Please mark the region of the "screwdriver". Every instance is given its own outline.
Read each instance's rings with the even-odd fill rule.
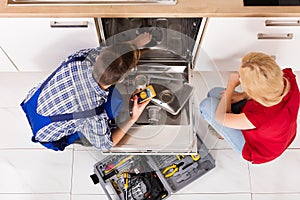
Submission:
[[[123,173],[124,183],[125,196],[125,200],[129,199],[128,198],[128,191],[129,183],[128,178],[129,180],[129,176],[128,172],[125,172]]]

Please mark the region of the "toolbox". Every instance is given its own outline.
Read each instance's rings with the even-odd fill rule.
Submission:
[[[197,139],[198,153],[189,155],[134,155],[109,155],[94,165],[94,173],[91,177],[95,185],[99,182],[108,198],[108,199],[127,200],[141,200],[145,199],[152,200],[158,200],[168,198],[173,193],[177,192],[208,172],[215,167],[215,162],[208,150],[197,134]]]

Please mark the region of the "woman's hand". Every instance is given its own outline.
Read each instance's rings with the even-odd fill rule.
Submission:
[[[235,88],[236,87],[240,84],[239,78],[239,74],[237,73],[231,73],[228,80],[227,86]]]
[[[236,103],[242,100],[247,99],[247,96],[245,92],[234,92],[232,96],[231,101],[232,105],[234,103]]]
[[[137,102],[138,98],[139,97],[135,96],[134,97],[133,99],[134,103],[132,110],[132,113],[131,120],[135,122],[136,122],[142,113],[143,111],[150,101],[151,100],[148,100],[140,104]]]
[[[151,41],[152,37],[153,36],[149,33],[145,33],[147,32],[144,33],[139,35],[134,39],[133,38],[132,43],[136,45],[138,49],[139,48],[140,48],[147,44]]]
[[[247,98],[247,96],[245,92],[238,92],[234,91],[232,94],[231,100],[231,104],[236,103]],[[225,92],[226,91],[222,91],[220,94],[220,99],[224,96]]]

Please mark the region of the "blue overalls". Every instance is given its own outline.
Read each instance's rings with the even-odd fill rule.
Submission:
[[[110,120],[115,118],[120,111],[122,107],[123,103],[122,97],[118,90],[111,86],[109,89],[109,93],[107,101],[103,104],[95,108],[90,110],[72,113],[69,113],[51,116],[44,116],[37,113],[38,98],[41,92],[45,86],[62,66],[66,65],[71,62],[78,61],[83,61],[87,56],[80,57],[74,57],[66,62],[65,62],[58,68],[42,83],[40,87],[28,101],[20,103],[22,108],[25,113],[31,127],[33,133],[32,140],[34,142],[38,142],[44,146],[50,149],[57,151],[63,151],[66,147],[82,137],[84,136],[78,132],[63,137],[57,141],[49,142],[40,142],[35,139],[37,132],[42,128],[48,125],[53,122],[73,120],[74,119],[86,118],[94,116],[99,115],[105,110]]]

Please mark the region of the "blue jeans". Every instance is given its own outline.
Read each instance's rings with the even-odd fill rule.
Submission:
[[[245,143],[245,140],[241,130],[226,127],[221,124],[217,123],[215,119],[215,112],[219,103],[219,101],[220,93],[225,90],[225,88],[217,87],[215,87],[208,92],[207,98],[204,99],[200,104],[200,112],[202,116],[219,134],[231,145],[233,149],[242,154],[242,150]]]

